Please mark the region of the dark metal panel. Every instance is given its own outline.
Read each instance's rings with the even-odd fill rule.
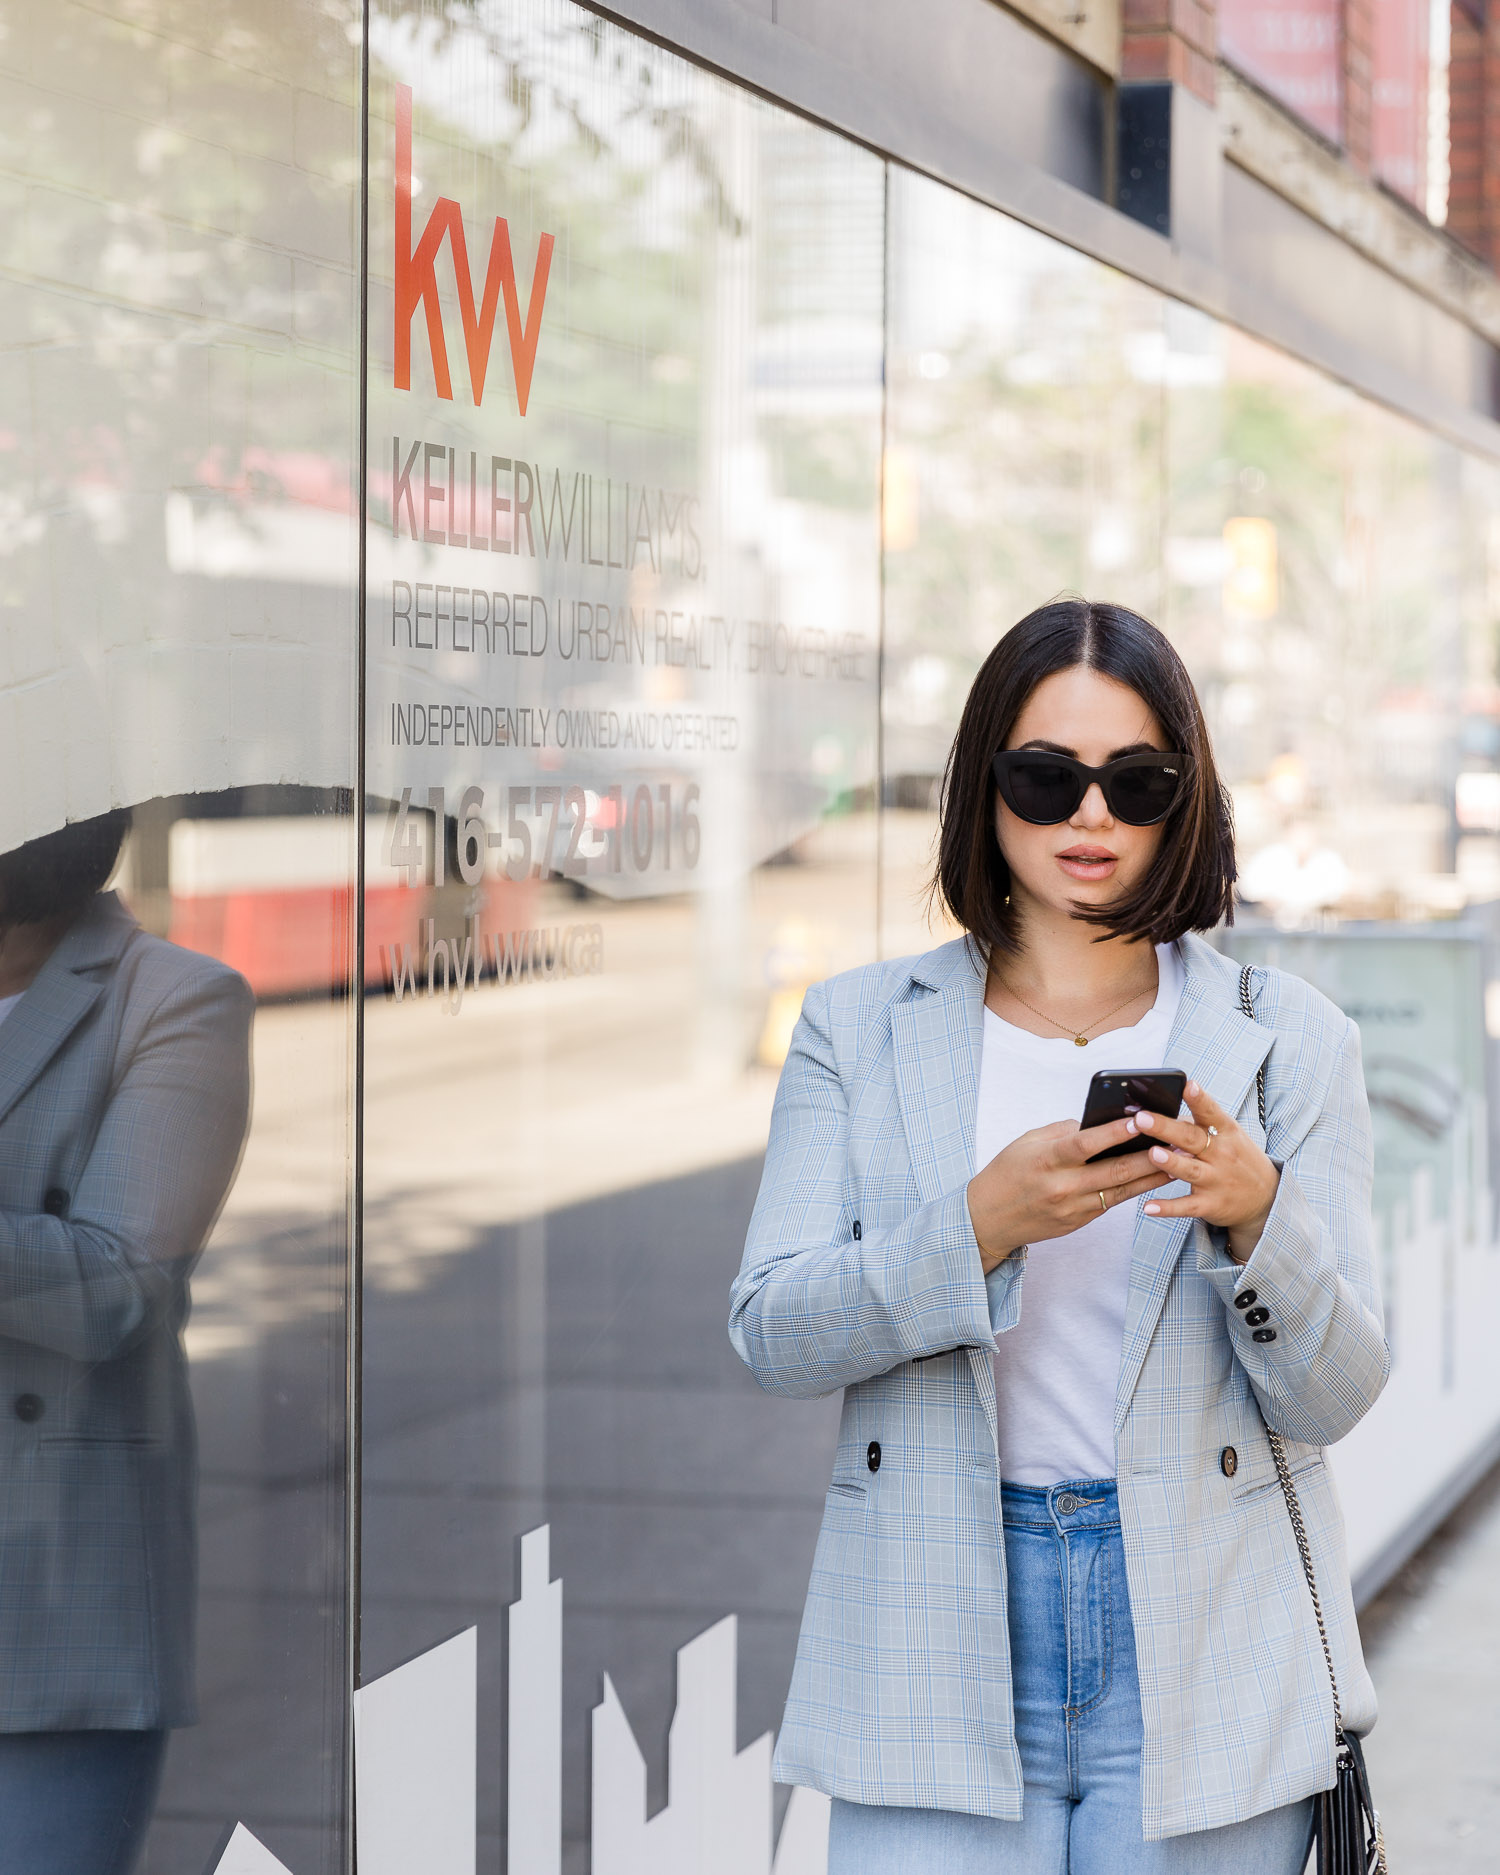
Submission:
[[[1117,107],[1117,204],[1122,213],[1165,236],[1172,233],[1172,84],[1164,82],[1128,83],[1119,87]]]
[[[1109,245],[1109,228],[1122,230],[1123,252],[1134,253],[1134,226],[1104,207],[1110,154],[1111,87],[1102,75],[992,0],[932,0],[917,31],[909,8],[889,0],[732,0],[586,0],[591,8],[877,150],[958,186],[1043,227],[1076,212],[1069,203],[1092,211],[1095,238]]]
[[[982,140],[1099,199],[1107,193],[1106,134],[1109,89],[1101,76],[1023,20],[986,0],[924,0],[920,31],[914,31],[910,8],[883,0],[775,0],[775,21],[787,34],[823,51],[906,104],[930,113],[939,104],[950,131]]]

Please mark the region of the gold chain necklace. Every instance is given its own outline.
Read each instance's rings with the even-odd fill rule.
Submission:
[[[1001,987],[1015,1000],[1030,1012],[1071,1037],[1076,1047],[1087,1047],[1089,1030],[1100,1027],[1114,1016],[1148,993],[1144,990],[1136,993],[1091,1023],[1079,1029],[1061,1023],[1029,1002],[1010,986],[1002,982]]]

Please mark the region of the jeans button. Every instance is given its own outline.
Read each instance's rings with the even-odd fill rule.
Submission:
[[[1076,1511],[1080,1506],[1080,1500],[1072,1494],[1064,1494],[1057,1502],[1056,1508],[1060,1514],[1069,1515]]]

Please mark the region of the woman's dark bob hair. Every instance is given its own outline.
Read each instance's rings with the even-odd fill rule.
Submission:
[[[1017,914],[1009,902],[1010,874],[996,837],[993,757],[1006,747],[1017,719],[1038,685],[1053,674],[1082,666],[1127,686],[1145,702],[1162,727],[1168,748],[1186,757],[1185,782],[1163,824],[1158,857],[1139,887],[1104,910],[1076,911],[1079,920],[1104,927],[1102,934],[1164,943],[1231,919],[1236,871],[1231,804],[1214,764],[1208,732],[1189,674],[1166,636],[1145,618],[1121,606],[1060,598],[1030,613],[1004,635],[984,662],[970,689],[943,781],[938,862],[931,889],[985,954],[1014,951],[1018,943]]]
[[[119,809],[88,820],[69,823],[57,831],[28,842],[0,857],[0,927],[78,916],[105,885],[116,864],[132,817],[129,809]]]

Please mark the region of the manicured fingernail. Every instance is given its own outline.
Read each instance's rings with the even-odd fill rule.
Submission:
[[[1156,1203],[1148,1203],[1143,1207],[1145,1215],[1152,1216],[1156,1216],[1160,1214],[1160,1205]]]
[[[1137,1124],[1149,1130],[1154,1127],[1155,1116],[1149,1112],[1144,1111],[1136,1116]]]
[[[1165,1165],[1168,1155],[1165,1149],[1158,1147],[1153,1147],[1149,1154],[1150,1160],[1159,1165]]]
[[[1202,1093],[1202,1087],[1195,1081],[1190,1080],[1186,1083],[1185,1092],[1188,1099],[1197,1099]]]
[[[1134,1135],[1137,1130],[1136,1122],[1133,1118],[1126,1121],[1126,1127],[1127,1135]]]

